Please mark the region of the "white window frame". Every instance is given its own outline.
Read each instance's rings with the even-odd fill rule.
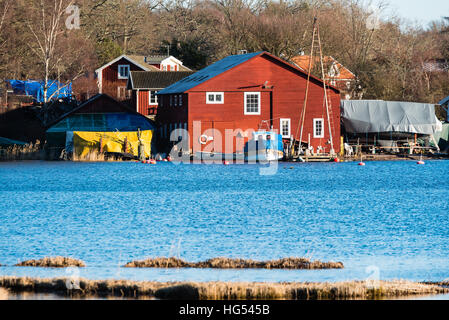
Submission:
[[[154,90],[150,90],[148,91],[149,93],[148,92],[149,100],[149,105],[158,105],[158,98],[156,94],[159,91]],[[151,101],[154,96],[155,102],[153,102]],[[153,91],[154,93],[154,94],[152,93]]]
[[[281,133],[283,138],[290,138],[291,134],[291,119],[289,118],[280,118],[280,133]],[[283,122],[284,122],[287,121],[288,123],[288,134],[286,135],[283,134]]]
[[[261,96],[260,92],[244,92],[244,114],[247,115],[260,115],[261,113]],[[248,112],[247,109],[247,96],[249,95],[257,95],[258,97],[258,111],[256,112]]]
[[[130,65],[118,65],[118,79],[127,79],[129,78],[130,70]],[[121,72],[120,72],[122,68],[126,68],[128,72],[127,71],[127,75],[126,77],[122,76],[121,77]]]
[[[178,99],[178,103],[181,108],[183,103],[183,98],[182,94],[179,94]]]
[[[178,95],[174,95],[174,106],[177,107],[178,105]]]
[[[224,92],[206,92],[206,104],[224,104]],[[216,99],[217,95],[220,95],[221,97],[221,101],[217,102]],[[210,101],[209,99],[209,95],[213,95],[214,99],[214,101]]]
[[[313,121],[313,137],[316,138],[324,138],[324,118],[314,118]],[[317,122],[321,122],[321,135],[318,135],[317,136],[316,131],[317,125],[316,127]]]

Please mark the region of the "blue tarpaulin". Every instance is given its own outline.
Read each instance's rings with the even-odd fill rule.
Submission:
[[[15,94],[21,94],[31,96],[38,102],[40,103],[44,102],[44,81],[38,81],[30,80],[26,81],[20,80],[7,80],[10,84]],[[57,99],[71,97],[72,95],[72,84],[70,83],[67,85],[61,83],[55,80],[48,80],[47,83],[48,88],[47,93],[47,100]]]

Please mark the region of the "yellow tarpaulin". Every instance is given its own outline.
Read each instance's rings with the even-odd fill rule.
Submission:
[[[138,156],[138,147],[139,143],[137,131],[133,132],[97,132],[75,131],[73,133],[73,148],[74,154],[76,154],[78,158],[83,158],[91,152],[104,152],[127,153],[135,155],[133,156]],[[144,146],[145,156],[150,158],[151,150],[151,143],[153,131],[151,130],[140,131],[141,141]]]

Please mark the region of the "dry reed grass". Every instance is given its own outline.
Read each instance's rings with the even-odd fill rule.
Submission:
[[[116,162],[123,161],[123,160],[120,156],[116,155],[107,154],[96,149],[91,149],[87,154],[81,157],[82,156],[75,154],[77,153],[73,153],[72,158],[73,161],[84,162]]]
[[[9,296],[9,293],[7,289],[1,288],[0,289],[0,300],[7,300]]]
[[[14,266],[42,267],[60,268],[69,267],[85,267],[85,263],[82,261],[77,259],[66,257],[56,256],[58,257],[47,257],[37,260],[31,259],[33,260],[27,260],[19,263]]]
[[[0,161],[6,161],[29,160],[43,160],[44,156],[40,141],[36,140],[35,144],[30,143],[23,146],[14,145],[9,147],[5,149],[0,149]]]
[[[391,281],[379,281],[377,288],[370,287],[365,281],[356,281],[332,283],[264,283],[242,282],[172,282],[164,283],[160,282],[115,280],[95,280],[79,279],[79,289],[68,290],[66,284],[70,279],[62,278],[48,279],[21,277],[0,277],[0,287],[7,288],[13,292],[24,292],[49,293],[72,296],[93,296],[133,298],[154,297],[162,299],[198,299],[202,300],[257,299],[275,300],[280,299],[297,300],[344,299],[381,299],[423,295],[431,295],[449,293],[449,288],[443,286],[399,280]]]
[[[90,150],[85,156],[81,157],[81,156],[76,154],[75,152],[73,155],[73,161],[78,161],[83,162],[81,161],[90,162],[100,162],[107,161],[108,159],[105,155],[105,154],[100,152],[97,150]]]
[[[137,260],[129,262],[123,266],[125,267],[142,268],[186,268],[191,267],[192,264],[184,261],[184,260],[174,257],[162,257],[158,258],[151,258],[143,260]]]
[[[247,269],[252,268],[275,269],[340,269],[344,267],[342,262],[330,262],[312,261],[306,258],[298,258],[294,257],[278,259],[279,260],[258,261],[247,259],[237,259],[218,257],[199,262],[187,262],[181,259],[173,257],[167,258],[163,257],[151,258],[143,260],[138,260],[127,263],[124,267],[149,268],[208,268],[231,269]]]

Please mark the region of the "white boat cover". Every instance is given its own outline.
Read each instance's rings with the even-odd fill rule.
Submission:
[[[435,114],[435,106],[432,104],[375,100],[342,100],[341,109],[343,123],[347,132],[354,133],[400,132],[424,134],[433,134],[442,130],[442,124],[437,118]]]

